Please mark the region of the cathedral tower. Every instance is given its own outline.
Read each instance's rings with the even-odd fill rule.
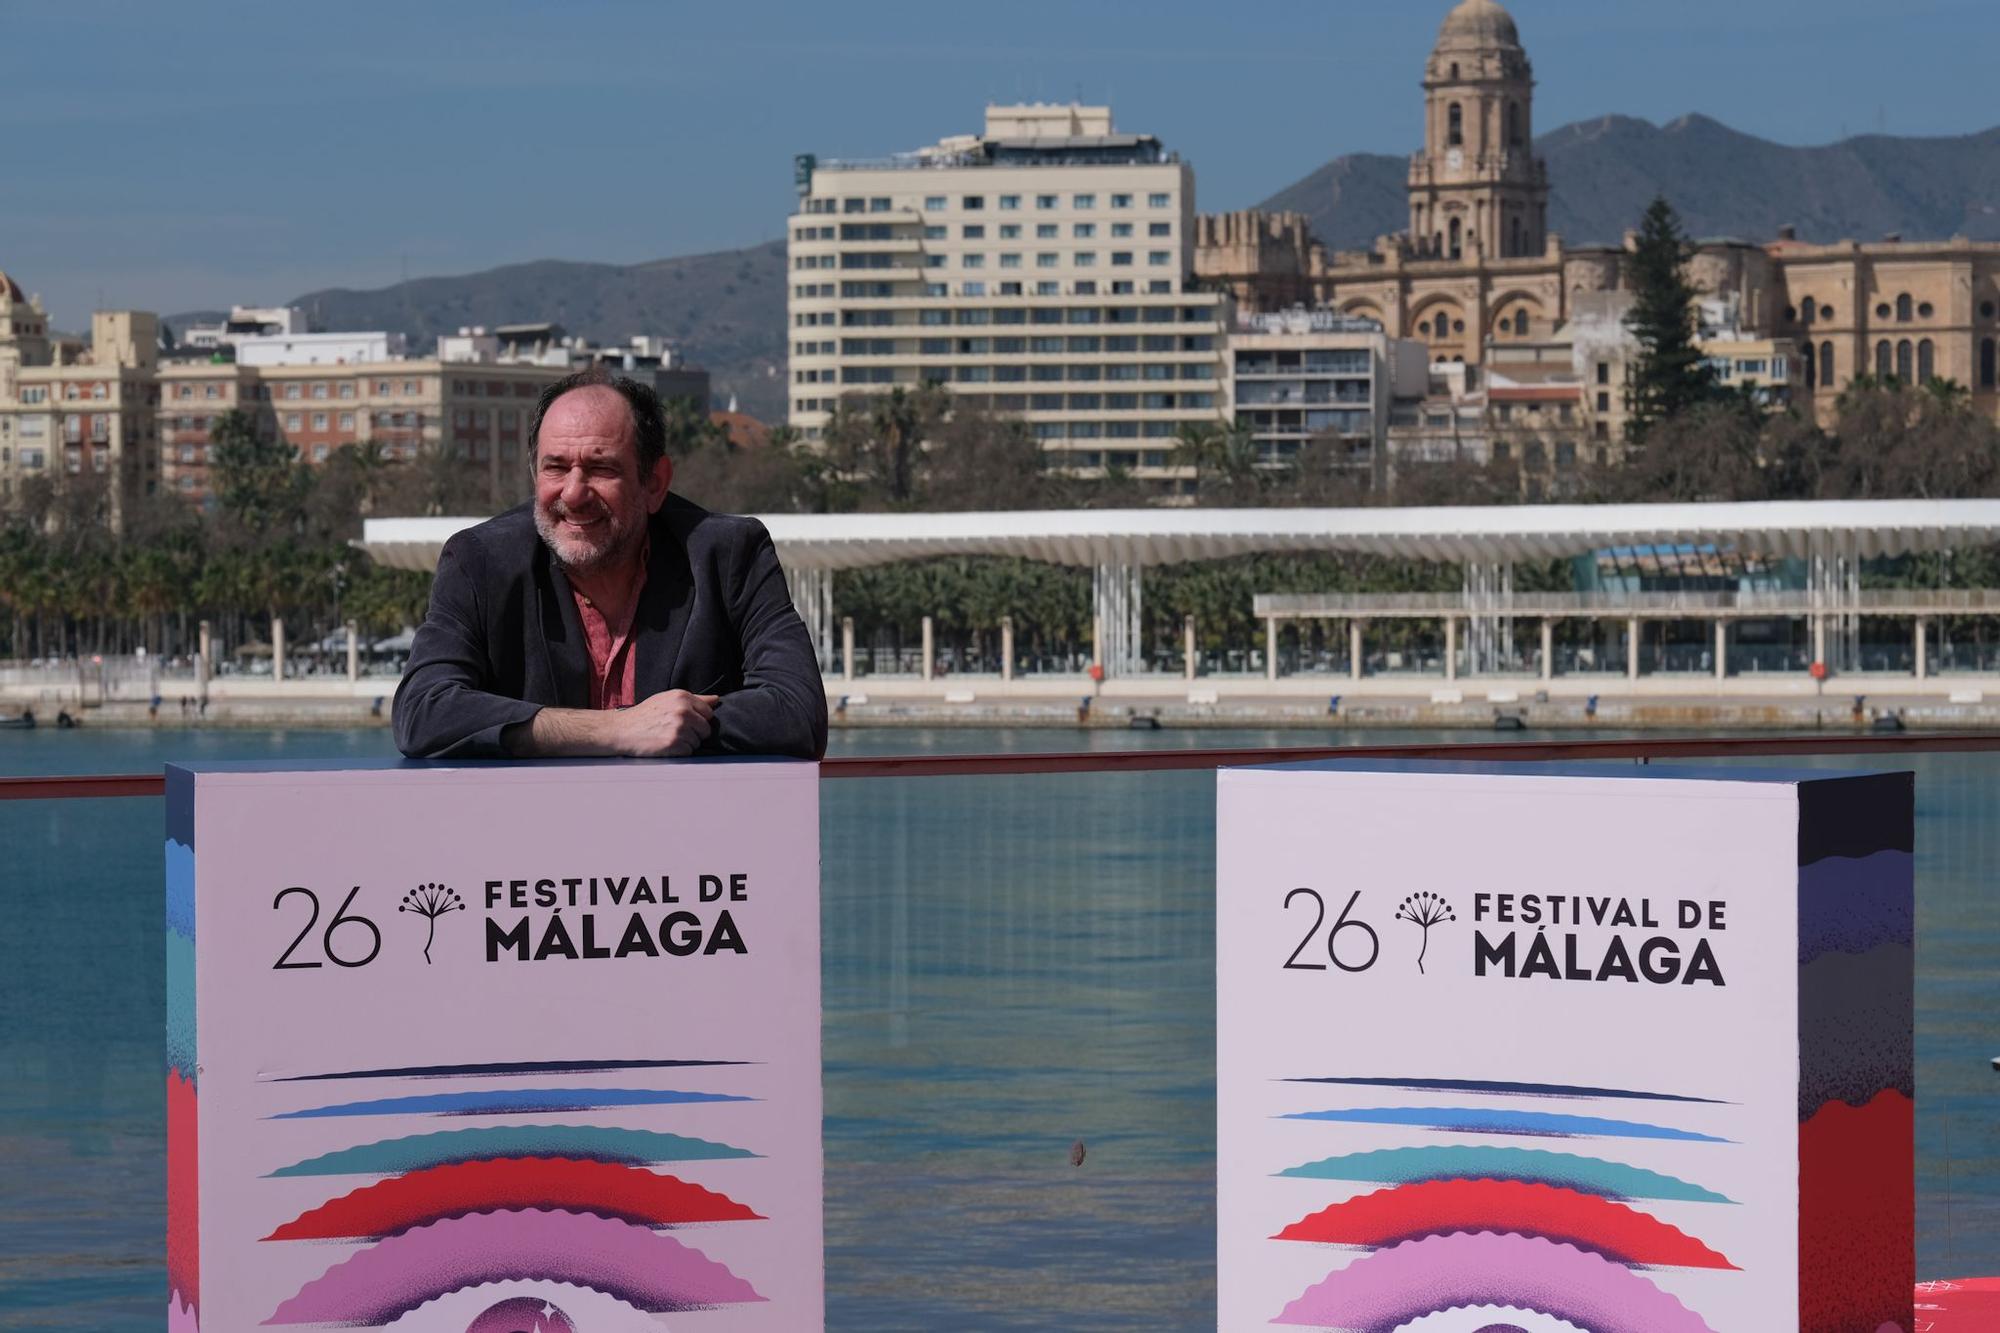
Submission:
[[[1548,189],[1545,164],[1533,154],[1532,119],[1533,75],[1513,18],[1494,0],[1461,0],[1445,19],[1425,72],[1426,126],[1424,151],[1413,159],[1410,177],[1411,245],[1423,257],[1466,261],[1541,256],[1545,250]]]

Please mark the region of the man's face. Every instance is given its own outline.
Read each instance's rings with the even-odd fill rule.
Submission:
[[[632,413],[624,399],[609,387],[589,386],[566,393],[552,404],[542,422],[536,461],[535,521],[538,533],[564,568],[579,573],[595,573],[635,557],[643,542],[648,517],[663,504],[671,478],[671,464],[663,457],[649,475],[642,475]]]

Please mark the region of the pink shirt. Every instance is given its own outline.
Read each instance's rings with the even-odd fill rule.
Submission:
[[[616,623],[610,621],[592,600],[572,586],[571,590],[580,618],[591,663],[588,706],[592,709],[605,710],[629,707],[636,703],[636,650],[631,641],[631,633],[646,578],[646,557],[642,551],[639,569],[624,616]]]

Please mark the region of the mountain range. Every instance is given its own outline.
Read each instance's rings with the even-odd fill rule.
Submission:
[[[1551,227],[1572,244],[1616,244],[1657,193],[1673,202],[1691,235],[1764,240],[1791,224],[1802,240],[1877,239],[1894,232],[1908,239],[2000,240],[2000,128],[1950,139],[1860,136],[1822,147],[1790,147],[1747,135],[1705,116],[1688,115],[1663,126],[1613,115],[1564,126],[1536,139],[1552,184]],[[296,297],[323,328],[400,330],[420,349],[459,326],[554,320],[595,340],[620,341],[636,331],[678,337],[690,361],[710,368],[717,407],[734,395],[742,409],[771,422],[784,419],[786,395],[785,245],[778,239],[742,249],[625,265],[543,260],[458,276],[414,279],[376,290],[327,289]],[[1407,225],[1406,158],[1369,154],[1336,157],[1258,206],[1304,212],[1319,238],[1332,249],[1357,249]],[[193,312],[169,318],[177,329],[202,317]]]

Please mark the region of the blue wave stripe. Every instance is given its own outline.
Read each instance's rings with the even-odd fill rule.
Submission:
[[[190,941],[196,939],[195,902],[195,868],[193,848],[170,838],[165,844],[165,915],[167,930],[180,934]]]
[[[754,1099],[736,1095],[668,1090],[586,1089],[520,1089],[426,1094],[377,1099],[304,1109],[275,1115],[273,1119],[320,1118],[399,1114],[468,1115],[583,1111],[620,1106],[638,1106],[749,1101]]]
[[[1912,854],[1903,850],[1882,850],[1861,858],[1827,857],[1800,868],[1798,891],[1799,923],[1799,962],[1803,965],[1827,953],[1861,954],[1885,944],[1914,945],[1914,867]]]
[[[1364,1124],[1408,1126],[1446,1132],[1504,1134],[1543,1137],[1609,1137],[1726,1143],[1730,1140],[1665,1126],[1577,1115],[1482,1108],[1403,1107],[1346,1109],[1292,1113],[1281,1118]]]
[[[1648,1100],[1688,1103],[1728,1104],[1712,1099],[1684,1095],[1598,1087],[1518,1082],[1425,1078],[1343,1077],[1326,1076],[1290,1078],[1287,1082],[1392,1088],[1407,1090],[1466,1092],[1495,1095]]]
[[[1535,1149],[1478,1145],[1444,1145],[1376,1150],[1327,1158],[1291,1167],[1275,1174],[1284,1177],[1369,1182],[1399,1185],[1439,1180],[1505,1180],[1547,1184],[1615,1199],[1640,1199],[1731,1204],[1735,1201],[1704,1187],[1647,1169],[1601,1159]]]

